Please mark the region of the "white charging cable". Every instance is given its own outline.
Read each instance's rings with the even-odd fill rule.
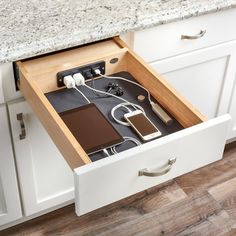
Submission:
[[[111,113],[111,115],[116,122],[122,125],[126,126],[130,126],[130,124],[128,122],[122,121],[116,118],[115,116],[115,112],[118,108],[122,107],[126,109],[128,112],[129,113],[133,111],[126,106],[131,106],[136,110],[141,110],[145,115],[145,112],[143,108],[141,106],[134,103],[132,103],[127,100],[113,94],[92,88],[89,86],[85,84],[84,86],[85,86],[91,90],[95,91],[96,92],[104,94],[115,97],[116,98],[124,102],[122,103],[121,103],[112,108]]]
[[[140,106],[136,104],[132,103],[121,103],[112,108],[111,113],[111,115],[116,122],[122,125],[126,126],[130,126],[130,124],[128,122],[122,121],[116,118],[115,113],[116,110],[120,108],[125,108],[128,112],[129,113],[133,111],[127,107],[130,105],[131,105],[136,108],[137,111],[137,108],[143,112],[145,115],[145,113],[144,109]]]
[[[67,76],[65,76],[63,80],[66,87],[70,89],[71,88],[73,88],[81,94],[88,103],[91,103],[89,99],[75,86],[84,86],[91,90],[114,97],[122,101],[123,101],[123,103],[116,105],[111,111],[111,115],[116,122],[122,125],[129,126],[131,125],[127,122],[121,121],[116,118],[114,113],[115,113],[116,110],[121,107],[125,108],[128,112],[131,112],[131,108],[130,110],[127,106],[132,106],[135,110],[139,109],[143,111],[144,112],[143,108],[137,104],[131,103],[125,99],[119,97],[113,94],[92,88],[89,86],[85,84],[85,80],[83,75],[81,73],[77,73],[72,76],[71,75]]]
[[[93,88],[85,84],[85,80],[83,75],[81,73],[77,73],[72,76],[66,76],[63,78],[67,80],[64,82],[67,88],[76,88],[78,90],[76,91],[82,92],[75,87],[77,86],[81,86],[81,85],[86,87],[87,88],[91,90],[99,93],[106,94],[106,95],[114,97],[126,103],[128,103],[131,105],[136,109],[135,106],[133,106],[133,103],[131,103],[127,100],[113,94],[111,94],[107,92]],[[73,82],[71,80],[72,78]],[[69,82],[66,81],[69,80]],[[68,87],[67,86],[68,83]],[[68,77],[70,78],[67,78]]]
[[[86,84],[84,84],[85,87],[93,91],[104,94],[114,97],[124,102],[129,104],[135,108],[133,109],[137,109],[133,106],[133,103],[131,103],[127,100],[115,95],[101,90],[95,89],[91,87]]]
[[[130,124],[128,122],[122,121],[116,118],[115,115],[115,111],[120,108],[122,107],[126,109],[128,112],[129,113],[133,111],[127,106],[131,106],[136,110],[141,110],[145,115],[145,112],[143,108],[141,106],[134,103],[132,103],[125,99],[110,93],[100,90],[93,88],[85,84],[85,80],[82,74],[80,73],[78,73],[73,75],[73,78],[75,82],[75,85],[80,86],[82,85],[91,90],[95,92],[104,94],[110,96],[114,97],[122,101],[124,103],[121,103],[112,108],[111,113],[111,115],[116,122],[122,125],[126,126],[130,126]],[[77,88],[76,89],[79,91]]]
[[[110,155],[107,149],[106,148],[102,150],[104,154],[108,157],[110,156]]]
[[[111,110],[111,114],[113,118],[116,122],[126,126],[130,125],[126,122],[121,121],[116,118],[114,114],[117,109],[121,107],[125,108],[128,112],[133,112],[128,107],[128,106],[132,106],[135,110],[139,109],[143,112],[145,113],[144,109],[140,106],[136,104],[130,102],[113,94],[92,88],[89,86],[85,84],[85,80],[82,74],[81,73],[77,73],[72,76],[70,75],[63,77],[63,81],[66,87],[69,89],[73,88],[74,89],[80,93],[88,103],[91,103],[89,99],[75,86],[84,86],[96,92],[105,94],[111,96],[112,96],[124,102],[117,105]],[[128,142],[132,142],[137,145],[135,146],[141,145],[141,142],[136,139],[132,137],[124,137],[124,143],[130,141]],[[114,146],[110,148],[111,153],[113,154],[117,154],[116,146]],[[105,155],[110,156],[110,155],[107,149],[102,150]],[[119,143],[117,146],[120,145]]]
[[[81,86],[82,85],[91,90],[95,92],[104,94],[110,96],[114,97],[120,100],[125,103],[130,105],[134,107],[135,110],[137,110],[136,106],[137,107],[141,108],[139,107],[141,106],[135,105],[137,104],[132,103],[127,100],[113,94],[100,90],[96,89],[91,87],[86,84],[85,85],[85,80],[84,76],[80,73],[77,73],[73,75],[72,79],[74,79],[74,83],[76,86],[74,87],[79,86]]]
[[[146,91],[148,95],[148,99],[150,103],[150,104],[154,102],[151,100],[151,96],[149,90],[147,89],[143,86],[138,83],[135,82],[131,80],[129,80],[125,78],[117,76],[107,76],[100,73],[102,72],[98,69],[95,69],[94,71],[96,75],[98,75],[108,79],[116,79],[125,81],[136,85]]]
[[[84,86],[89,89],[96,92],[104,94],[115,97],[116,98],[124,102],[128,103],[130,102],[126,100],[113,94],[111,94],[107,92],[93,88],[89,86],[86,83],[85,85],[85,80],[83,75],[81,73],[77,73],[73,75],[73,78],[71,75],[72,80],[74,80],[74,84],[75,88],[77,86],[82,86],[80,85]],[[66,75],[65,79],[67,77]]]
[[[126,142],[131,142],[135,144],[137,146],[141,145],[141,142],[136,139],[132,137],[124,137],[124,142],[122,144]],[[118,154],[118,150],[117,152],[116,147],[122,145],[120,144],[115,146],[114,146],[110,148],[111,153],[114,154]]]
[[[143,86],[138,83],[135,82],[131,80],[129,80],[125,78],[117,76],[107,76],[100,73],[102,72],[98,69],[95,69],[94,72],[95,74],[103,77],[109,79],[113,79],[122,80],[136,85],[146,91],[148,95],[148,99],[154,113],[167,125],[171,125],[173,122],[173,120],[160,105],[156,103],[151,100],[151,96],[149,90],[147,89]]]

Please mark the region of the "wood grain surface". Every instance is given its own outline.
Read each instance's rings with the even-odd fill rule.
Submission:
[[[109,236],[143,235],[192,235],[212,235],[216,236],[220,235],[231,236],[236,235],[236,142],[227,146],[222,160],[158,186],[90,213],[81,217],[77,217],[74,212],[74,205],[68,206],[9,229],[0,232],[0,235],[28,235],[32,236],[51,235],[105,235]]]

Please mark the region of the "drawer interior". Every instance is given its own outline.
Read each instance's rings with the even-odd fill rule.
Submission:
[[[176,119],[172,117],[173,121],[170,125],[166,125],[159,117],[158,118],[152,110],[147,98],[142,102],[138,101],[137,97],[141,94],[146,96],[146,92],[141,88],[125,81],[121,81],[117,79],[109,79],[100,77],[93,81],[89,81],[85,83],[93,87],[102,91],[106,91],[107,84],[111,82],[119,84],[124,91],[122,98],[128,101],[140,106],[144,109],[147,116],[155,125],[160,130],[162,134],[159,138],[160,138],[183,129],[183,128]],[[137,139],[141,144],[145,143],[136,133],[131,127],[124,126],[119,124],[112,118],[111,113],[111,109],[122,102],[116,98],[102,94],[95,93],[87,88],[81,86],[80,89],[83,93],[91,102],[95,104],[104,115],[120,134],[124,137],[131,137]],[[87,103],[80,93],[73,89],[65,89],[67,88],[55,91],[44,94],[53,106],[55,110],[59,113],[80,107],[86,105]],[[120,152],[136,146],[134,142],[128,141],[116,146],[118,147],[115,149]],[[119,76],[126,79],[134,81],[135,80],[132,75],[127,72],[122,71],[111,76]],[[89,156],[92,161],[96,161],[105,157],[106,157],[102,151],[89,155]],[[122,120],[125,112],[127,112],[122,109],[118,109],[115,113],[117,119]],[[152,96],[151,98],[153,102],[158,103]],[[107,150],[111,153],[110,149]]]
[[[63,93],[64,88],[58,88],[56,76],[58,72],[94,62],[101,61],[105,61],[106,67],[106,74],[113,74],[123,72],[128,72],[139,83],[148,89],[153,97],[161,104],[176,121],[176,127],[172,129],[174,132],[182,128],[187,128],[204,121],[205,117],[198,111],[159,75],[155,72],[140,58],[127,47],[121,39],[115,38],[70,50],[32,59],[17,62],[20,76],[19,87],[25,97],[53,140],[72,169],[91,162],[91,158],[87,155],[58,114],[59,110],[54,103],[55,95],[52,100],[52,94],[58,94]],[[116,63],[113,62],[116,57]]]

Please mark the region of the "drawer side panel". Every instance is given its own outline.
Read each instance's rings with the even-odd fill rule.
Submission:
[[[21,66],[20,81],[20,89],[28,103],[29,103],[34,112],[42,123],[50,136],[60,151],[71,168],[72,169],[85,164],[91,162],[91,161],[80,145],[64,123],[59,116],[52,106],[41,91],[37,87],[34,82],[27,78],[27,74]]]

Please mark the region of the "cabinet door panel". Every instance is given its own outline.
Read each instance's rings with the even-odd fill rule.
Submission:
[[[227,57],[223,57],[221,58],[217,58],[213,60],[203,62],[198,64],[194,64],[184,68],[180,68],[177,70],[165,73],[164,75],[167,80],[176,88],[190,101],[205,115],[209,118],[216,117],[218,110],[218,106],[221,94],[222,87],[224,83],[224,75],[225,69],[227,65]]]
[[[151,64],[154,68],[164,75],[167,80],[176,88],[205,115],[210,118],[229,112],[227,108],[230,100],[230,96],[233,86],[233,62],[231,59],[232,49],[236,49],[236,43],[233,42],[228,43],[200,50],[164,60],[155,62]]]
[[[41,124],[28,106],[24,100],[20,102],[14,103],[9,105],[10,118],[13,132],[13,140],[16,154],[16,158],[22,194],[22,198],[25,212],[27,216],[72,200],[74,197],[74,187],[73,174],[71,170],[44,129]],[[25,139],[20,140],[19,135],[21,132],[19,121],[17,121],[16,117],[18,113],[23,113],[23,119],[26,131],[26,135]]]
[[[20,200],[17,181],[16,175],[15,166],[10,138],[10,134],[9,130],[6,110],[6,106],[0,106],[0,225],[8,223],[18,219],[22,216],[21,209]]]

